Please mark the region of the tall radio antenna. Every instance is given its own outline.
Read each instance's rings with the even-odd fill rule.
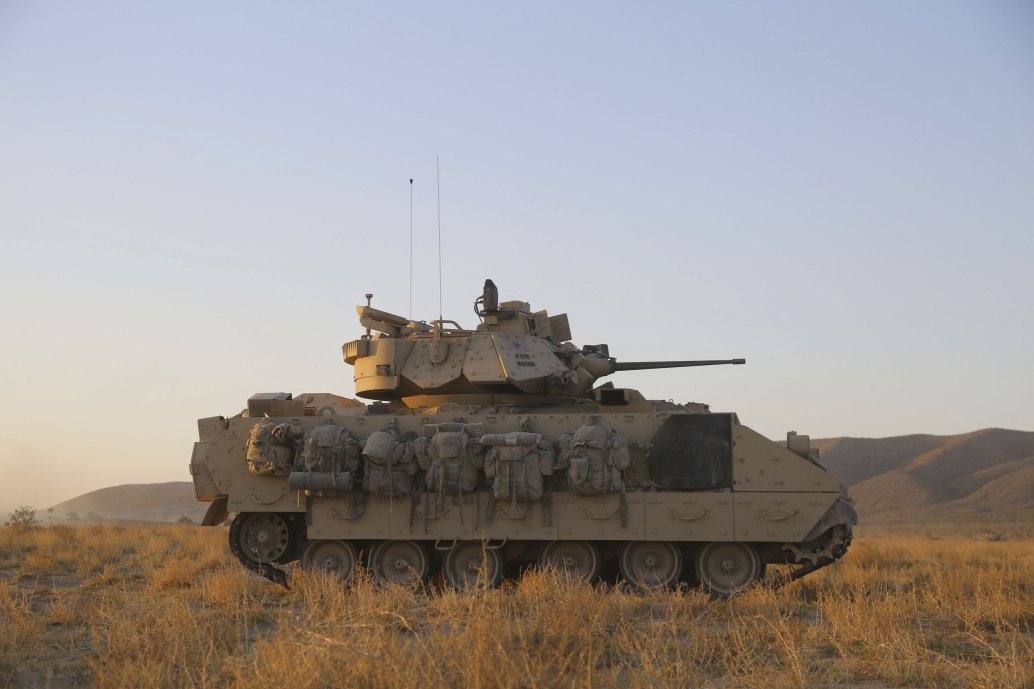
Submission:
[[[443,320],[442,293],[442,262],[441,239],[440,185],[440,175],[439,156],[436,154],[436,175],[437,197],[437,212],[438,234],[439,292],[439,308],[440,314],[439,321]],[[438,326],[441,327],[441,322]]]
[[[409,317],[412,321],[413,313],[413,259],[414,255],[413,246],[413,184],[414,180],[410,177],[409,181],[410,191],[410,272],[409,279],[410,283],[409,298]]]

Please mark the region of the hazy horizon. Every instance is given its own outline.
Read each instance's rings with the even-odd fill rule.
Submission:
[[[122,488],[136,486],[142,488],[176,483],[183,484],[187,496],[192,489],[189,475],[186,479],[175,479],[167,481],[122,484],[100,487],[54,501],[46,501],[39,505],[31,505],[36,511],[37,518],[43,523],[50,520],[61,521],[67,520],[67,513],[56,511],[50,514],[48,510],[58,506],[110,488]],[[110,517],[111,513],[105,510],[106,504],[103,499],[95,498],[84,506],[80,506],[76,512],[78,518],[85,519],[91,511],[102,518]],[[985,431],[997,430],[1015,433],[1015,429],[976,429],[955,435],[966,436]],[[0,515],[6,516],[23,502],[18,505],[0,506]],[[820,445],[831,438],[812,438],[812,443]],[[206,503],[194,503],[194,509],[203,511],[206,507]],[[849,486],[856,482],[843,475],[839,477]],[[124,505],[120,502],[116,507],[116,514],[125,510]],[[131,496],[135,504],[141,501],[135,493]],[[134,506],[135,511],[146,511],[146,507]],[[829,455],[824,453],[822,456],[828,466]],[[891,440],[905,436],[893,436],[881,440]],[[855,440],[869,440],[870,438],[851,437]],[[983,468],[986,474],[986,467],[974,467],[978,472]],[[777,442],[782,442],[784,438],[771,438]],[[909,435],[930,435],[918,433]],[[173,517],[181,516],[179,511]],[[950,438],[955,436],[938,436]],[[837,474],[837,469],[831,469]]]
[[[351,368],[341,362],[340,345],[362,333],[353,310],[372,291],[376,308],[424,319],[474,320],[471,303],[490,277],[501,296],[569,316],[575,344],[607,343],[620,361],[746,357],[747,366],[620,373],[609,379],[655,398],[706,402],[776,440],[792,429],[816,438],[959,434],[990,427],[1034,431],[1034,193],[1034,6],[1023,2],[737,5],[621,4],[420,5],[140,4],[104,0],[86,5],[0,4],[0,308],[3,314],[0,513],[24,503],[39,509],[107,485],[185,480],[198,417],[237,414],[256,391],[331,392],[352,397]],[[441,310],[434,156],[441,155]],[[414,301],[410,308],[410,178],[414,178]]]

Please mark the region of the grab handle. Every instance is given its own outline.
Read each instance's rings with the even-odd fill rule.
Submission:
[[[251,493],[251,498],[256,504],[263,505],[270,505],[275,503],[283,497],[285,492],[282,488],[280,492],[276,497],[268,500],[260,499],[255,493],[253,489]]]
[[[794,510],[785,516],[777,517],[770,516],[770,515],[762,509],[761,514],[766,520],[772,521],[784,521],[794,516],[798,513],[798,510]]]

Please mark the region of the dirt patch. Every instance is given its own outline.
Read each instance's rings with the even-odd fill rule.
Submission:
[[[49,670],[42,672],[23,668],[15,671],[10,685],[11,689],[90,689],[94,686],[89,676],[79,677],[74,677]]]

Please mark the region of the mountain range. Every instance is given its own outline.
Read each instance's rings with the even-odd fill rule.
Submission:
[[[876,439],[845,437],[812,441],[820,451],[823,463],[846,483],[861,513],[876,515],[884,513],[975,514],[1034,509],[1034,433],[994,428],[953,436],[913,435]]]
[[[194,500],[192,483],[188,481],[146,484],[128,484],[99,489],[58,504],[47,511],[47,515],[62,521],[103,521],[116,520],[158,522],[176,522],[184,517],[199,524],[209,504]]]

